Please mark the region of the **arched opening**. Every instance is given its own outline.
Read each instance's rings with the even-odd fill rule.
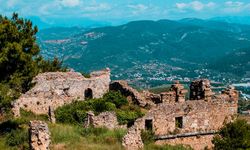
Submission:
[[[86,88],[84,95],[85,93],[85,99],[92,99],[93,97],[93,93],[92,89],[88,88],[87,90]]]

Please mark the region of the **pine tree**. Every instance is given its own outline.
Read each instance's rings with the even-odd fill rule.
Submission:
[[[12,18],[8,18],[0,15],[0,107],[10,107],[10,102],[16,98],[22,93],[26,92],[32,86],[31,82],[34,76],[42,72],[51,71],[66,70],[62,68],[62,62],[56,58],[52,61],[48,60],[44,60],[39,54],[40,50],[36,42],[36,33],[38,32],[38,28],[35,26],[33,26],[31,21],[21,18],[19,18],[17,13],[13,13]]]

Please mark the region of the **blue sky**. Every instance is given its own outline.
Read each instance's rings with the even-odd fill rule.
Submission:
[[[62,19],[83,18],[89,18],[93,20],[111,21],[120,20],[127,21],[131,20],[148,19],[177,19],[190,17],[203,18],[207,18],[221,16],[250,16],[250,0],[240,0],[238,1],[222,0],[157,0],[0,0],[0,13],[4,15],[10,15],[14,11],[25,17],[36,16],[48,23],[52,18]]]

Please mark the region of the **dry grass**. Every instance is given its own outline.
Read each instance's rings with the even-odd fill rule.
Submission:
[[[249,125],[250,123],[250,115],[243,115],[241,114],[237,117],[240,119],[248,120],[247,121]]]

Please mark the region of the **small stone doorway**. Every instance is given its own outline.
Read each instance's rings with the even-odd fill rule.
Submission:
[[[84,93],[85,99],[92,99],[93,97],[93,93],[92,89],[88,88],[89,89],[86,89]]]

